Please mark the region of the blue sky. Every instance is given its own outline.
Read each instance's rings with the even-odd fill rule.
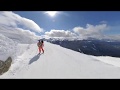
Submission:
[[[47,31],[50,31],[52,29],[57,29],[61,30],[61,29],[65,30],[69,30],[73,29],[73,28],[78,26],[85,27],[87,23],[88,24],[97,25],[101,23],[103,21],[107,22],[107,25],[112,26],[116,26],[116,30],[107,31],[104,33],[109,34],[116,34],[120,33],[120,32],[119,28],[117,28],[120,24],[120,12],[118,11],[60,11],[67,14],[61,14],[54,16],[56,17],[51,17],[47,15],[43,14],[43,11],[17,11],[13,13],[15,13],[18,14],[23,17],[30,19],[34,21],[41,27]],[[56,21],[53,21],[54,20]]]
[[[23,26],[27,28],[23,28],[21,29],[29,30],[36,33],[38,35],[45,35],[53,37],[72,37],[76,35],[81,36],[95,36],[95,37],[99,35],[99,37],[105,35],[120,35],[120,12],[118,11],[57,11],[56,15],[53,17],[46,13],[48,11],[14,11],[10,12],[0,12],[0,19],[3,19],[4,21],[4,24],[3,21],[0,21],[0,23],[10,26],[10,25],[15,27],[24,25]],[[11,23],[8,23],[9,20],[11,20]],[[43,28],[43,32],[41,32],[42,30]],[[3,18],[4,16],[4,19]]]

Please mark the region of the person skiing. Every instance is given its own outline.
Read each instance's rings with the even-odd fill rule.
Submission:
[[[41,41],[39,40],[38,39],[39,42],[37,44],[39,51],[39,55],[41,53],[41,49],[44,54],[44,48],[43,50],[44,43],[42,39]]]

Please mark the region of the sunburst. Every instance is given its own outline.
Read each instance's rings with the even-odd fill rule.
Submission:
[[[45,13],[52,17],[56,16],[57,12],[58,11],[49,11],[45,12]]]

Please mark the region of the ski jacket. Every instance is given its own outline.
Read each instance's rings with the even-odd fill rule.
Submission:
[[[39,47],[43,47],[45,45],[41,42],[38,42],[37,45]]]

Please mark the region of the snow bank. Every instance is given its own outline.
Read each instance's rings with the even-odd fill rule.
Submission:
[[[24,52],[28,47],[29,49],[29,45],[33,43],[37,43],[37,40],[40,38],[33,33],[28,30],[27,32],[27,30],[23,30],[19,28],[14,28],[1,25],[0,26],[0,60],[5,61],[10,55],[12,58],[14,62],[15,58],[24,53]]]
[[[13,57],[11,58],[14,59],[16,55],[15,56],[17,47],[17,42],[14,41],[8,38],[1,34],[0,35],[0,60],[5,61],[9,56]]]

